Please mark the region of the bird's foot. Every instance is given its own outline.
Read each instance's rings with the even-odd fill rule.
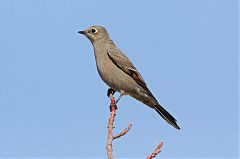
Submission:
[[[107,92],[107,96],[109,97],[111,93],[113,96],[116,91],[111,88],[109,88]]]
[[[114,110],[112,109],[117,110],[117,108],[118,108],[116,104],[112,104],[109,106],[110,112],[111,112]]]
[[[117,110],[117,106],[115,101],[114,96],[113,96],[116,91],[111,88],[109,88],[107,92],[107,96],[111,99],[111,103],[109,107],[111,112],[114,110]]]

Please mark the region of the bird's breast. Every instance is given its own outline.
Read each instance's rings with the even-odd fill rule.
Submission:
[[[128,75],[115,65],[112,61],[108,56],[106,53],[106,56],[102,55],[102,56],[97,55],[96,58],[96,63],[98,72],[102,80],[110,87],[119,92],[123,91],[128,92],[126,89],[132,88],[130,87],[136,85],[136,82]]]

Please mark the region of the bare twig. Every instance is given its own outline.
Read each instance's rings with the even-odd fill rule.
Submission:
[[[111,94],[110,92],[109,97],[111,101],[110,109],[111,113],[108,121],[108,132],[107,147],[107,151],[108,159],[112,159],[113,158],[112,151],[112,142],[113,140],[118,138],[124,135],[131,129],[132,125],[133,124],[129,124],[128,127],[118,134],[114,136],[113,135],[112,128],[113,130],[113,124],[116,114],[116,110],[117,108],[115,99],[112,93]],[[119,100],[118,98],[118,100],[117,103]]]
[[[117,101],[115,101],[115,97],[113,95],[114,92],[110,92],[112,93],[109,93],[109,97],[111,101],[110,108],[111,113],[109,118],[108,125],[108,132],[107,145],[106,147],[107,151],[108,159],[113,159],[112,148],[112,141],[125,135],[131,129],[132,125],[133,124],[129,124],[127,128],[126,128],[121,132],[118,134],[114,136],[112,131],[113,129],[113,125],[116,114],[116,110],[117,108],[116,104],[119,100],[121,98],[121,94]],[[157,147],[152,153],[151,155],[147,157],[147,159],[151,159],[156,157],[161,151],[162,145],[163,147],[163,142],[160,142],[160,143]]]
[[[132,125],[133,124],[129,124],[127,128],[125,129],[120,133],[114,136],[113,135],[112,128],[113,130],[113,124],[116,114],[116,102],[114,97],[112,93],[109,94],[109,95],[111,102],[110,109],[111,113],[109,118],[108,127],[108,132],[107,147],[106,146],[107,151],[108,159],[112,159],[113,158],[112,151],[112,142],[113,140],[118,138],[124,135],[131,129]]]
[[[113,137],[113,140],[125,135],[131,128],[132,126],[132,124],[129,124],[127,128],[126,128],[121,132]]]
[[[163,142],[161,141],[160,143],[151,155],[147,157],[147,159],[151,159],[156,157],[161,151],[162,145],[163,147]]]
[[[116,114],[115,111],[115,107],[112,105],[115,105],[115,99],[113,95],[114,94],[110,94],[110,97],[109,95],[111,102],[110,109],[111,113],[109,118],[108,127],[108,132],[107,147],[107,151],[108,159],[112,159],[113,158],[112,151],[112,145],[113,137],[112,132],[114,119]]]

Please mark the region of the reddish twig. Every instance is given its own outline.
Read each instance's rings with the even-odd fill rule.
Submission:
[[[113,140],[125,135],[131,128],[132,126],[132,124],[129,124],[127,128],[126,128],[121,132],[113,137]]]
[[[160,143],[151,155],[147,157],[147,159],[151,159],[156,157],[161,151],[162,145],[163,147],[163,142],[161,141]]]
[[[109,95],[111,102],[110,109],[111,113],[109,118],[108,127],[108,132],[107,147],[106,146],[107,151],[108,159],[112,159],[113,158],[112,151],[112,141],[117,138],[118,138],[124,135],[131,129],[132,125],[133,124],[129,124],[127,128],[125,129],[120,133],[114,136],[113,135],[112,131],[113,127],[113,123],[116,115],[116,107],[117,109],[115,99],[113,95],[114,94],[109,94]]]
[[[113,140],[121,137],[122,136],[123,136],[131,129],[132,125],[133,124],[129,124],[127,128],[126,128],[121,132],[118,134],[114,136],[113,135],[113,131],[112,133],[113,128],[113,124],[116,114],[116,108],[117,110],[115,98],[113,95],[113,93],[110,93],[109,96],[111,101],[110,110],[111,112],[108,123],[108,132],[107,145],[106,147],[107,151],[108,159],[112,159],[113,158],[112,151],[112,142]],[[147,159],[151,159],[156,157],[161,151],[162,145],[163,147],[163,142],[160,142],[160,143],[151,155],[147,157]]]
[[[113,158],[112,153],[112,145],[113,137],[112,132],[114,119],[116,114],[115,109],[113,105],[115,105],[115,99],[113,95],[114,94],[110,94],[111,105],[110,110],[111,108],[111,113],[109,118],[108,127],[108,132],[107,147],[107,151],[108,159],[112,159]]]

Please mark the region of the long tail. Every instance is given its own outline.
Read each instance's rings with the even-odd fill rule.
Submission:
[[[164,119],[171,125],[177,129],[181,130],[180,129],[180,128],[177,124],[176,122],[178,121],[169,113],[160,105],[155,105],[154,109],[161,115],[162,118],[163,116],[163,120]]]

